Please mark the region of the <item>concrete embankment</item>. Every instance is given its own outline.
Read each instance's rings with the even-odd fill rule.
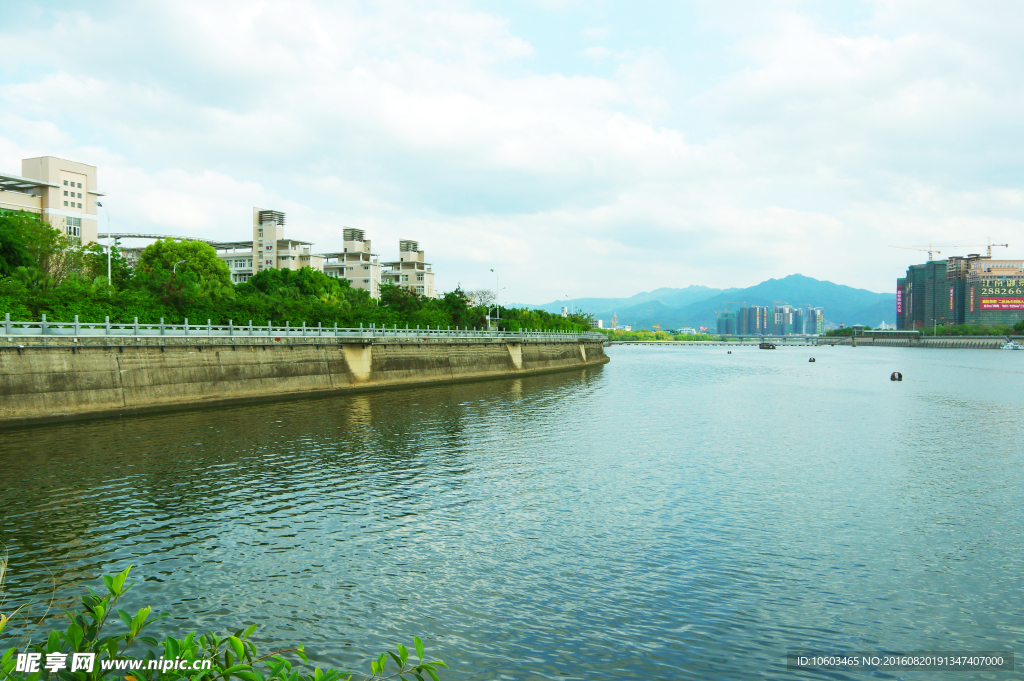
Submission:
[[[105,336],[98,338],[12,338],[0,343],[0,426],[69,419],[187,408],[246,401],[264,401],[347,392],[526,375],[599,365],[608,362],[601,340],[491,339],[350,339],[325,341],[314,338],[150,338]]]
[[[893,338],[875,338],[858,336],[855,343],[850,337],[836,338],[823,337],[818,340],[817,345],[846,345],[888,347],[913,347],[943,349],[956,349],[960,348],[977,349],[998,349],[1009,340],[1005,337],[997,336],[953,337]]]

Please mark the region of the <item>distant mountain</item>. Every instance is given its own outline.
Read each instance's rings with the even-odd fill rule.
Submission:
[[[508,307],[525,307],[544,310],[553,313],[560,313],[563,306],[593,314],[599,312],[630,308],[658,300],[667,307],[678,307],[709,298],[721,293],[723,289],[716,289],[694,285],[684,288],[660,288],[653,291],[640,293],[628,298],[586,298],[558,300],[540,305],[509,304]],[[611,313],[607,316],[610,320]]]
[[[744,304],[766,306],[783,303],[805,308],[809,305],[824,308],[826,320],[835,323],[877,325],[882,321],[895,324],[895,293],[877,293],[795,274],[779,279],[771,279],[746,289],[718,289],[696,286],[679,289],[665,288],[627,298],[612,299],[592,298],[576,300],[576,308],[593,314],[596,318],[610,320],[613,314],[617,315],[619,325],[629,325],[635,328],[651,328],[655,323],[666,329],[676,329],[685,326],[716,328],[718,311],[735,310]],[[560,312],[563,302],[556,301],[540,307],[551,312]]]

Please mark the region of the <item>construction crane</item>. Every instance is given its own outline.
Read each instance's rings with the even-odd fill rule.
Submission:
[[[987,251],[987,257],[992,258],[992,247],[1003,247],[1008,248],[1010,244],[994,244],[991,242],[991,238],[987,238],[985,244],[948,244],[941,247],[956,248],[986,247]]]
[[[613,312],[613,317],[611,321],[611,328],[613,329],[617,329],[617,314]]]
[[[931,261],[934,259],[932,254],[940,254],[942,253],[930,244],[928,248],[915,247],[893,246],[889,247],[910,250],[920,251],[928,253],[928,260]]]
[[[661,332],[662,329],[661,329],[660,325],[656,324],[651,327],[656,331],[654,332]]]

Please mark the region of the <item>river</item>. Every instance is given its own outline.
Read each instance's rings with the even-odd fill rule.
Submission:
[[[823,678],[812,672],[786,672],[786,650],[1024,650],[1024,352],[887,348],[757,348],[611,347],[607,366],[544,376],[34,427],[0,432],[0,534],[11,559],[2,612],[24,602],[67,598],[105,574],[135,564],[127,609],[149,605],[172,616],[158,625],[157,633],[234,629],[256,622],[261,649],[304,643],[318,664],[365,669],[376,652],[417,635],[453,668],[449,679],[740,679]],[[961,674],[908,672],[887,678],[968,678]],[[854,671],[830,678],[867,678]]]

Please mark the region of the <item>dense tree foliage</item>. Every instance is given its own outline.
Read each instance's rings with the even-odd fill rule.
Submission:
[[[136,268],[130,267],[115,244],[110,257],[111,281],[107,280],[108,258],[101,245],[79,246],[30,213],[0,213],[0,313],[9,313],[14,320],[38,320],[43,313],[51,321],[71,321],[77,314],[82,322],[101,322],[108,316],[113,323],[130,323],[137,317],[140,323],[182,323],[186,318],[192,323],[279,324],[352,327],[373,325],[405,328],[487,328],[489,314],[501,318],[490,323],[503,330],[534,329],[576,331],[589,330],[589,320],[583,315],[563,317],[542,311],[479,305],[461,290],[451,291],[439,299],[422,297],[409,289],[383,283],[379,300],[372,299],[367,292],[308,267],[297,271],[280,269],[264,270],[242,284],[232,285],[228,268],[207,243],[164,239],[144,249]]]

